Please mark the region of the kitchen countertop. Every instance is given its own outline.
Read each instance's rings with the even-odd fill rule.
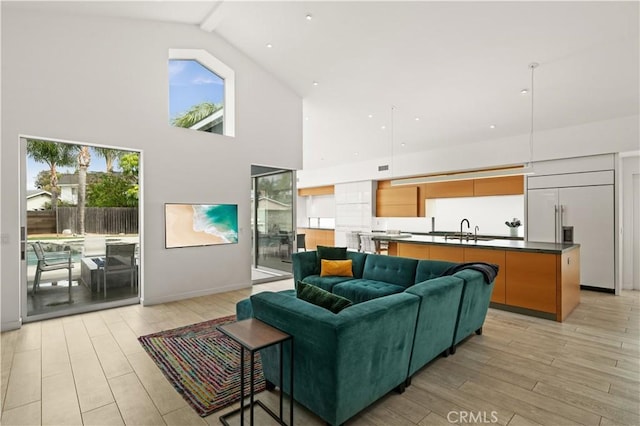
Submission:
[[[388,235],[384,235],[381,239],[379,235],[372,238],[393,242],[416,244],[432,244],[445,245],[455,247],[475,247],[485,249],[506,250],[560,254],[573,249],[579,247],[579,244],[573,244],[536,242],[519,240],[511,240],[499,239],[483,240],[474,241],[472,236],[468,241],[447,239],[443,236],[413,235],[409,237],[400,237]]]

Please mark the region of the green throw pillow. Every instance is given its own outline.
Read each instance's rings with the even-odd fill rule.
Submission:
[[[321,259],[330,260],[347,260],[347,247],[317,246],[316,250],[317,256],[317,270],[319,274],[321,270]]]
[[[299,281],[297,284],[297,297],[300,299],[329,310],[336,314],[342,310],[352,305],[351,301],[343,297],[331,293],[316,286]]]

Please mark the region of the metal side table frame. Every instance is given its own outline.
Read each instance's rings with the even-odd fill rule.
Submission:
[[[250,411],[250,425],[254,426],[254,405],[260,406],[275,420],[281,425],[286,426],[283,419],[283,343],[287,341],[291,342],[290,359],[290,414],[289,425],[293,426],[293,411],[294,407],[293,378],[293,337],[255,318],[251,318],[233,323],[218,326],[217,329],[230,338],[240,344],[240,407],[220,417],[220,422],[226,426],[230,426],[226,419],[240,411],[240,424],[244,426],[244,384],[244,353],[246,348],[250,353],[250,389],[249,393],[250,401],[249,405]],[[280,384],[279,417],[259,400],[254,401],[254,368],[255,352],[276,344],[280,344],[279,377]]]

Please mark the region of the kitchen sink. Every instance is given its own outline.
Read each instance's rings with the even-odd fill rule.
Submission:
[[[477,237],[477,241],[490,241],[494,239],[495,238],[487,237]],[[444,239],[449,240],[460,240],[461,238],[460,236],[448,236]],[[467,241],[471,242],[475,241],[474,237],[470,236]],[[468,239],[464,237],[462,239],[465,241]]]

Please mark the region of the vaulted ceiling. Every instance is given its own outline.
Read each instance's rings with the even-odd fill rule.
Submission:
[[[23,4],[19,7],[49,8],[51,12],[98,15],[177,22],[202,26],[203,30],[215,32],[257,62],[303,98],[304,169],[320,168],[387,155],[391,151],[409,153],[529,133],[531,122],[531,61],[541,64],[535,71],[535,127],[538,131],[637,114],[639,110],[639,2],[375,2],[237,1],[215,2],[95,2],[83,2]]]

